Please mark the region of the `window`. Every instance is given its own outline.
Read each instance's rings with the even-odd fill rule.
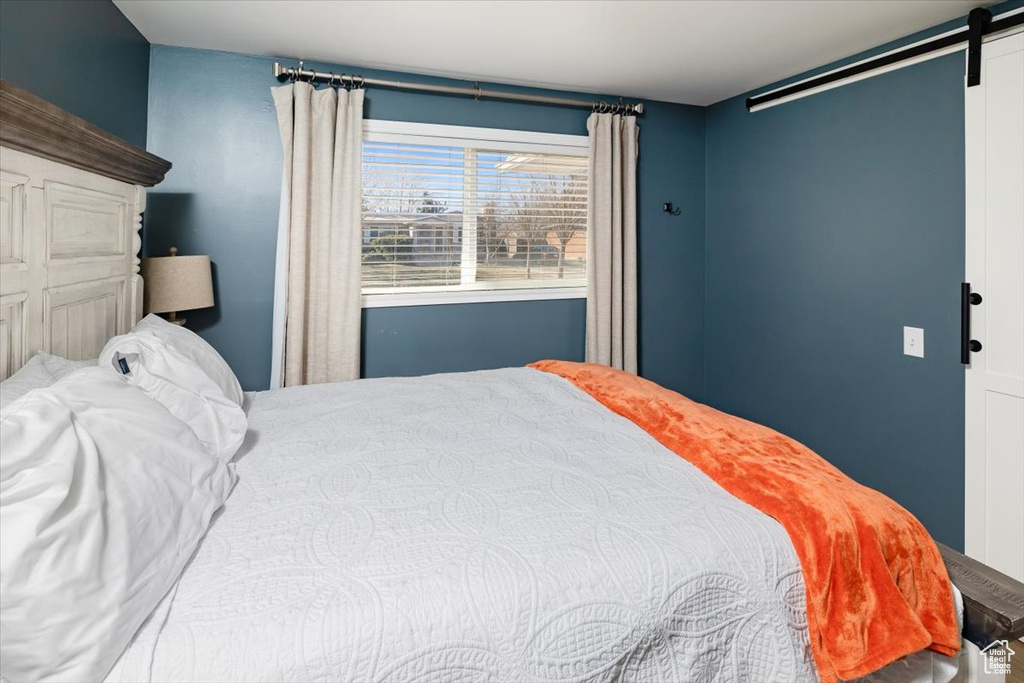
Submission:
[[[365,306],[586,296],[587,137],[393,122],[368,121],[363,143],[362,289]]]

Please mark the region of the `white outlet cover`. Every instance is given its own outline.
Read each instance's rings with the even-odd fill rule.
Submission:
[[[924,358],[924,330],[920,328],[905,326],[903,335],[904,343],[904,354],[908,356]]]

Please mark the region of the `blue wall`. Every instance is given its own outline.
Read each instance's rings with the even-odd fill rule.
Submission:
[[[914,513],[937,539],[959,549],[964,543],[964,373],[959,361],[959,285],[964,273],[964,57],[957,53],[755,113],[747,113],[742,95],[707,109],[706,398],[715,407],[771,426],[807,444],[859,482],[885,492]],[[925,328],[925,359],[902,354],[903,325]],[[959,20],[908,39],[964,25]],[[1012,8],[1009,3],[992,9],[996,13]]]
[[[109,0],[3,0],[0,4],[0,76],[140,147],[146,144],[149,43]]]
[[[746,94],[704,109],[652,102],[641,122],[639,185],[640,330],[641,372],[657,382],[797,437],[866,485],[883,490],[917,515],[937,539],[961,548],[963,535],[963,373],[958,361],[957,286],[964,272],[963,58],[955,54],[750,115],[742,104]],[[224,354],[249,390],[268,385],[273,270],[280,175],[280,146],[269,92],[271,59],[149,45],[108,0],[12,2],[0,2],[0,75],[139,145],[145,143],[149,92],[148,149],[176,163],[165,182],[150,194],[143,249],[155,255],[176,244],[186,253],[209,253],[214,259],[218,306],[188,314],[192,325]],[[582,358],[585,302],[578,300],[377,309],[364,310],[364,375],[401,375],[518,365],[543,357]],[[586,111],[371,90],[366,113],[371,118],[583,134]],[[902,356],[902,325],[926,328],[925,359]],[[960,19],[879,48],[875,52],[964,24]],[[451,81],[365,70],[363,75],[431,82]],[[684,210],[678,218],[660,213],[662,201],[673,201]],[[1023,6],[1023,0],[992,7],[994,14]],[[315,68],[352,71],[341,66],[320,65]]]
[[[224,355],[247,389],[265,389],[269,380],[273,276],[281,166],[280,142],[269,90],[276,83],[269,72],[272,59],[154,45],[151,51],[149,102],[149,150],[175,163],[165,181],[151,193],[143,244],[147,254],[160,254],[173,244],[186,253],[209,253],[215,264],[217,307],[189,313],[190,324]],[[705,169],[704,111],[700,108],[647,101],[648,110],[641,122],[639,169],[640,357],[642,372],[654,380],[698,398],[703,396],[704,175]],[[583,356],[585,301],[565,300],[374,309],[363,311],[364,376],[405,375],[519,365],[546,357],[581,360]],[[367,118],[583,134],[588,113],[583,110],[369,89],[366,110]],[[359,69],[364,76],[435,82],[452,81]],[[684,212],[675,218],[659,211],[664,201],[674,201]],[[353,68],[318,64],[315,69],[353,72]]]

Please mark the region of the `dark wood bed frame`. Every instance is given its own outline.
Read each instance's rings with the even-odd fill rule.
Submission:
[[[1024,637],[1024,584],[1002,573],[939,543],[938,546],[951,580],[962,593],[964,604],[963,637],[983,649],[995,640],[1012,640]]]

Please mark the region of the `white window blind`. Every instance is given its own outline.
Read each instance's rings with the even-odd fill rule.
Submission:
[[[375,295],[450,293],[574,288],[586,292],[587,163],[587,137],[387,122],[368,122],[363,144],[362,289],[367,300]]]

